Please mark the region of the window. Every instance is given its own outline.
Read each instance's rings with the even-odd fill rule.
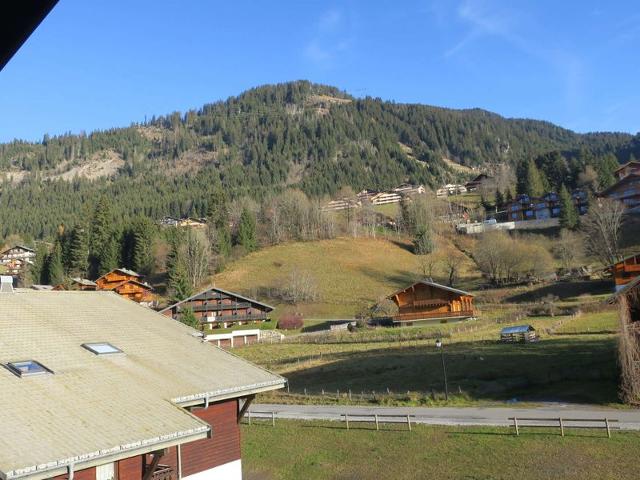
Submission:
[[[97,355],[114,354],[119,353],[123,353],[122,351],[111,344],[106,342],[100,342],[96,343],[85,343],[81,346],[88,350]]]
[[[7,368],[15,374],[20,377],[40,375],[43,374],[52,374],[53,372],[40,363],[34,360],[27,360],[25,361],[11,362],[7,364]]]
[[[114,463],[107,463],[109,464],[100,465],[96,467],[96,480],[115,480],[115,474]]]

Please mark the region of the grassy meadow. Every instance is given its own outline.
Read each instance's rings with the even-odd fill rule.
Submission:
[[[351,479],[506,479],[516,478],[520,480],[561,478],[567,480],[636,479],[638,470],[637,446],[640,442],[640,434],[636,432],[614,432],[610,440],[602,431],[580,430],[569,430],[563,439],[556,430],[525,430],[518,438],[506,428],[454,427],[414,425],[411,433],[403,425],[385,426],[380,432],[370,425],[357,424],[347,431],[341,423],[327,422],[278,421],[275,427],[265,424],[243,425],[242,430],[243,477],[248,480]]]
[[[418,258],[412,253],[410,244],[405,239],[385,238],[341,238],[323,241],[290,243],[266,248],[235,261],[229,268],[216,276],[216,286],[254,296],[276,307],[275,318],[288,311],[300,311],[308,319],[351,318],[359,311],[376,303],[379,299],[420,278],[420,267]],[[310,273],[317,283],[318,301],[291,306],[269,298],[269,290],[276,289],[286,282],[292,271],[297,270]],[[463,267],[463,277],[478,277],[474,263],[469,259]]]

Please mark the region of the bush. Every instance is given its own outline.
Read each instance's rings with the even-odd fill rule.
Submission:
[[[277,326],[278,329],[286,330],[290,330],[299,329],[303,327],[303,316],[300,314],[293,313],[291,314],[286,314],[278,321]]]

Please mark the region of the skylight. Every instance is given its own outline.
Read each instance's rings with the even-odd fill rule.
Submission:
[[[109,354],[124,353],[120,349],[107,342],[99,342],[95,343],[85,343],[81,346],[88,350],[97,355],[104,355]]]
[[[8,369],[13,373],[20,377],[31,376],[43,374],[52,374],[53,372],[40,363],[34,360],[27,360],[25,361],[11,362],[7,364]]]

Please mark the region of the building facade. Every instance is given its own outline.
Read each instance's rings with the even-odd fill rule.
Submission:
[[[0,265],[4,266],[7,273],[11,275],[20,275],[28,266],[33,264],[36,256],[35,250],[21,245],[16,245],[0,253]]]
[[[392,317],[393,324],[403,325],[409,325],[415,322],[430,320],[457,319],[470,318],[474,316],[473,297],[470,293],[429,281],[420,281],[406,288],[396,292],[388,297],[398,306],[398,314]]]
[[[192,312],[201,324],[206,327],[205,330],[214,330],[220,328],[225,328],[236,325],[242,325],[257,322],[269,321],[273,307],[257,300],[246,297],[239,294],[215,287],[211,287],[184,300],[160,310],[160,313],[179,321],[186,312]]]
[[[0,304],[6,321],[0,323],[0,360],[4,368],[0,369],[0,478],[8,480],[39,480],[53,478],[60,480],[241,480],[242,470],[239,422],[256,394],[284,387],[286,380],[201,340],[197,331],[149,309],[145,309],[111,292],[18,290],[0,294]]]
[[[613,185],[598,194],[601,198],[607,198],[620,201],[626,208],[627,213],[635,213],[640,212],[640,162],[636,161],[632,161],[623,165],[614,172],[618,181]]]
[[[151,286],[143,281],[143,277],[134,271],[123,268],[118,268],[109,272],[98,278],[95,282],[97,290],[103,290],[112,291],[128,299],[147,306],[152,306],[156,300]]]
[[[541,197],[530,197],[525,194],[517,195],[515,199],[511,202],[506,203],[503,208],[506,213],[507,221],[544,220],[542,219],[559,218],[561,211],[561,207],[559,195],[555,192],[549,192]],[[582,190],[576,190],[571,193],[574,205],[579,215],[587,214],[588,208],[588,198],[586,193]]]

